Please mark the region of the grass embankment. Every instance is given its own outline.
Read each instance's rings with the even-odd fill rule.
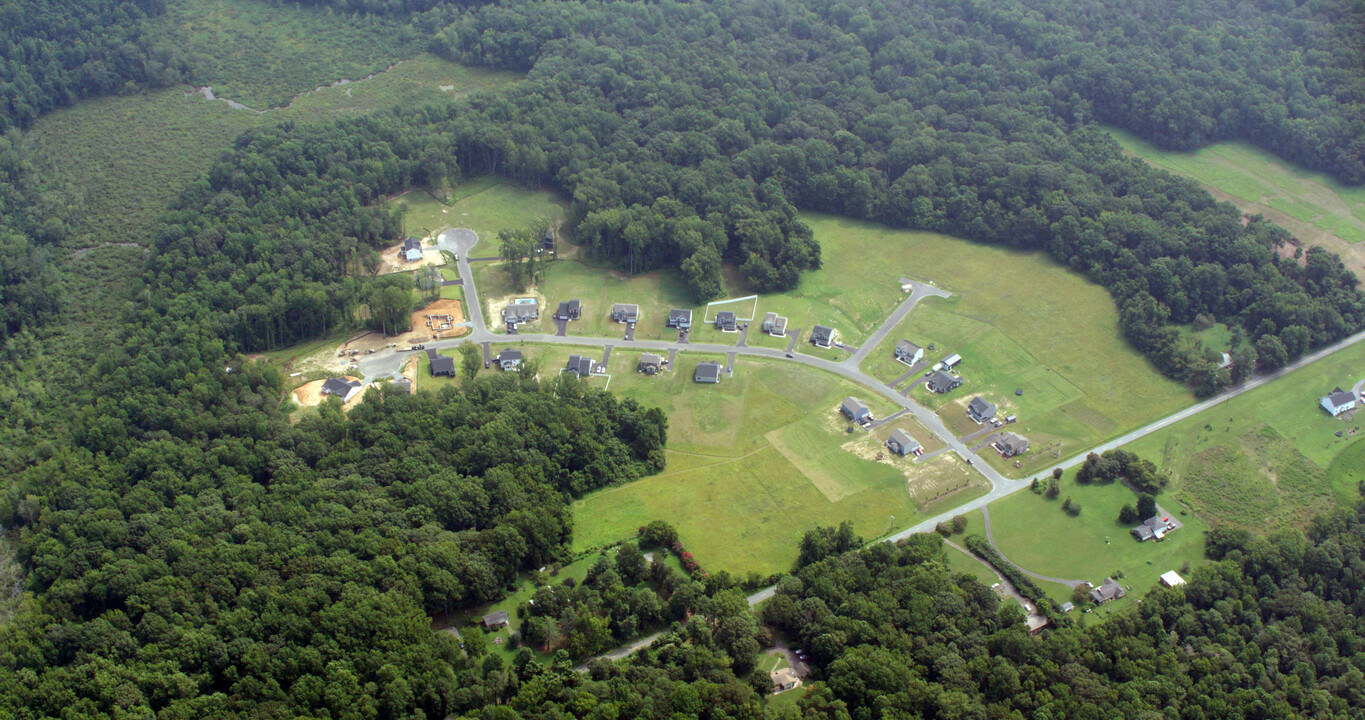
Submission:
[[[1301,526],[1314,516],[1358,497],[1357,483],[1364,476],[1351,473],[1352,457],[1359,455],[1360,422],[1356,417],[1333,419],[1318,406],[1319,399],[1337,386],[1349,389],[1365,375],[1365,344],[1357,344],[1131,444],[1127,449],[1152,460],[1170,479],[1170,493],[1214,526],[1239,526],[1263,531],[1273,527]]]
[[[1126,151],[1154,165],[1195,180],[1220,199],[1232,202],[1248,214],[1260,214],[1290,230],[1296,237],[1309,244],[1321,246],[1341,255],[1348,268],[1360,274],[1365,270],[1365,247],[1356,244],[1365,239],[1365,188],[1345,186],[1328,176],[1303,170],[1265,151],[1243,142],[1218,143],[1189,153],[1165,151],[1115,128],[1108,128],[1111,134]]]

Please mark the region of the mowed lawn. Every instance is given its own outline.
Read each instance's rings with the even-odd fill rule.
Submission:
[[[1232,526],[1263,530],[1274,527],[1302,526],[1315,515],[1358,499],[1357,484],[1365,476],[1350,469],[1356,466],[1349,458],[1361,455],[1361,418],[1333,419],[1318,406],[1320,398],[1338,386],[1349,389],[1365,375],[1365,344],[1357,344],[1128,445],[1127,449],[1152,460],[1171,478],[1171,492],[1213,526]]]
[[[936,362],[951,352],[962,356],[963,387],[941,396],[923,390],[923,373],[904,381],[918,402],[940,410],[947,423],[964,434],[980,428],[964,418],[965,403],[978,394],[997,405],[999,417],[1016,413],[1020,421],[1010,429],[1031,439],[1031,451],[1016,469],[987,450],[982,454],[1008,473],[1022,476],[1192,403],[1195,398],[1179,384],[1164,378],[1121,337],[1114,301],[1105,290],[1038,253],[1026,253],[938,235],[902,231],[830,217],[810,218],[818,237],[838,237],[839,253],[871,253],[875,247],[885,256],[913,259],[912,278],[932,282],[953,294],[950,298],[925,298],[864,361],[861,369],[884,382],[893,382],[910,369],[893,358],[893,348],[901,338],[929,348],[925,357]]]
[[[1160,541],[1139,542],[1129,533],[1131,527],[1119,523],[1117,519],[1123,504],[1136,504],[1136,494],[1122,484],[1077,485],[1071,472],[1061,480],[1061,495],[1054,501],[1041,494],[1025,490],[992,503],[988,507],[993,538],[999,550],[1011,561],[1032,572],[1059,579],[1089,581],[1098,587],[1104,578],[1122,572],[1121,584],[1133,586],[1121,604],[1132,604],[1155,586],[1161,573],[1180,569],[1187,561],[1192,567],[1203,561],[1205,525],[1197,515],[1182,508],[1163,492],[1157,502],[1185,526]],[[1039,586],[1059,603],[1071,599],[1072,589],[1057,583],[1038,581]],[[1081,513],[1074,517],[1061,510],[1067,496],[1081,505]]]
[[[875,415],[883,416],[895,408],[890,402],[833,375],[775,361],[739,358],[734,375],[713,386],[693,383],[692,371],[699,360],[724,358],[691,352],[678,354],[674,370],[652,378],[634,372],[641,352],[616,348],[610,356],[610,391],[665,410],[669,419],[668,466],[662,473],[588,496],[575,502],[576,552],[629,537],[650,520],[661,519],[676,525],[685,544],[709,570],[764,574],[791,569],[803,534],[812,527],[848,521],[868,540],[910,524],[934,507],[963,502],[983,492],[975,476],[954,456],[942,456],[911,470],[911,480],[902,473],[902,465],[874,459],[879,440],[861,431],[850,433],[836,406],[847,395],[856,395],[869,403]],[[910,489],[920,483],[962,488],[923,508],[911,501]],[[527,353],[542,360],[542,370],[562,364],[567,348],[543,349],[526,345]]]
[[[523,188],[495,177],[476,177],[457,184],[450,192],[450,197],[443,203],[424,190],[413,190],[391,199],[389,204],[407,209],[404,220],[405,231],[409,236],[430,237],[446,228],[465,227],[478,232],[479,240],[471,255],[475,257],[495,257],[500,255],[501,249],[498,233],[505,230],[516,230],[543,220],[559,226],[567,214],[567,204],[553,192]]]

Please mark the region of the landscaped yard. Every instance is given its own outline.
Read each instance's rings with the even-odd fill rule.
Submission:
[[[1340,504],[1358,500],[1357,483],[1364,476],[1341,469],[1352,466],[1350,458],[1360,453],[1360,420],[1333,419],[1318,406],[1319,399],[1337,386],[1349,389],[1365,375],[1365,344],[1357,344],[1129,445],[1127,449],[1152,460],[1171,478],[1171,493],[1215,526],[1228,525],[1263,530],[1287,525],[1301,526],[1314,516]]]
[[[1136,494],[1122,484],[1077,485],[1071,472],[1062,479],[1060,497],[1049,501],[1043,495],[1025,490],[992,503],[988,506],[993,537],[998,549],[1011,561],[1031,572],[1061,579],[1088,581],[1099,587],[1104,578],[1122,572],[1121,584],[1132,586],[1126,598],[1115,603],[1114,608],[1133,603],[1155,586],[1161,573],[1180,569],[1187,562],[1192,567],[1203,561],[1205,525],[1196,514],[1178,507],[1166,493],[1158,497],[1158,502],[1185,526],[1160,541],[1138,542],[1117,519],[1122,505],[1136,503]],[[1053,582],[1037,581],[1039,586],[1058,602],[1070,601],[1073,589]],[[1069,497],[1081,506],[1080,514],[1074,517],[1061,510],[1064,499]]]

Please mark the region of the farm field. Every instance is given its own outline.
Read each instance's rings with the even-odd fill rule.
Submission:
[[[1031,572],[1061,579],[1088,581],[1097,586],[1109,575],[1132,587],[1126,597],[1103,606],[1117,608],[1132,605],[1157,584],[1159,575],[1170,570],[1180,571],[1185,562],[1192,567],[1203,562],[1205,524],[1197,514],[1178,507],[1167,492],[1157,498],[1159,503],[1185,525],[1160,541],[1138,542],[1130,533],[1131,528],[1116,521],[1123,504],[1136,504],[1137,495],[1121,483],[1082,485],[1074,483],[1074,473],[1066,473],[1061,482],[1061,493],[1056,500],[1047,500],[1043,494],[1024,490],[992,503],[988,507],[993,538],[998,549],[1011,561]],[[1039,586],[1058,603],[1071,599],[1072,588],[1057,583],[1036,580]],[[1082,506],[1080,514],[1074,517],[1061,510],[1067,496]]]
[[[649,520],[662,519],[676,526],[685,545],[708,570],[766,574],[789,569],[796,557],[801,537],[808,528],[849,520],[869,540],[913,522],[927,510],[912,500],[911,491],[927,499],[958,487],[926,509],[964,501],[983,492],[976,477],[954,456],[946,454],[921,465],[893,459],[875,460],[880,440],[865,433],[844,433],[847,426],[836,405],[850,393],[868,402],[877,417],[893,409],[891,403],[834,376],[777,362],[741,358],[733,376],[712,387],[692,383],[692,366],[705,355],[680,353],[676,370],[651,378],[633,372],[640,353],[615,349],[610,356],[611,392],[663,409],[669,417],[668,466],[663,473],[599,492],[575,502],[576,552],[628,537]],[[545,357],[548,362],[568,353],[558,347]],[[801,388],[800,397],[791,396],[791,388]]]
[[[1365,275],[1365,246],[1358,245],[1365,237],[1365,188],[1347,187],[1325,175],[1304,170],[1268,152],[1242,142],[1219,143],[1188,153],[1164,151],[1114,127],[1108,131],[1126,151],[1152,164],[1200,183],[1218,198],[1231,202],[1249,214],[1260,214],[1291,231],[1299,240],[1337,252],[1356,275]]]
[[[405,208],[404,227],[409,236],[430,237],[449,227],[467,227],[479,233],[479,242],[472,251],[475,257],[495,257],[500,254],[499,231],[519,229],[544,218],[556,225],[561,224],[567,214],[567,203],[550,191],[525,189],[496,177],[482,176],[463,181],[450,190],[450,198],[443,203],[424,190],[411,190],[389,200],[390,205]]]
[[[69,245],[80,247],[107,242],[133,242],[148,246],[157,219],[188,184],[205,174],[220,151],[246,129],[285,121],[316,122],[379,111],[400,104],[429,102],[514,80],[516,75],[466,68],[423,54],[375,78],[317,92],[300,99],[293,107],[261,114],[230,108],[225,102],[209,101],[185,87],[144,94],[88,100],[41,117],[23,137],[24,146],[44,183],[44,192],[76,209],[77,227],[71,228]]]
[[[980,429],[965,418],[965,404],[979,394],[998,406],[1001,417],[1017,413],[1020,422],[1007,429],[1029,437],[1032,450],[1017,469],[988,450],[981,453],[1003,472],[1020,476],[1190,404],[1194,397],[1178,384],[1163,377],[1121,337],[1115,304],[1105,290],[1041,255],[832,218],[814,218],[818,238],[831,235],[826,226],[838,226],[844,252],[867,252],[872,247],[898,247],[898,253],[915,258],[916,280],[931,281],[954,294],[949,299],[925,298],[861,364],[864,372],[890,383],[910,370],[891,354],[899,339],[907,339],[926,348],[926,359],[936,362],[952,352],[961,355],[962,387],[940,396],[923,389],[923,371],[904,383],[916,385],[911,395],[919,402],[940,411],[947,423],[963,434]]]
[[[1358,498],[1357,483],[1363,476],[1352,472],[1361,453],[1360,417],[1333,419],[1318,406],[1319,398],[1338,386],[1349,389],[1365,375],[1365,346],[1359,343],[1133,443],[1125,448],[1153,461],[1170,479],[1170,493],[1214,527],[1244,527],[1263,531],[1275,527],[1302,526],[1315,515]]]

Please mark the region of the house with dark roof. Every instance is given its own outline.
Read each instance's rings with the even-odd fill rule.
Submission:
[[[592,373],[595,366],[595,362],[591,357],[574,354],[569,357],[564,370],[575,373],[580,377],[586,377]]]
[[[555,236],[553,228],[547,228],[547,229],[542,239],[540,250],[552,254],[555,252]]]
[[[412,237],[405,239],[401,251],[405,260],[410,262],[421,260],[423,255],[422,247],[420,239]]]
[[[1004,458],[1013,457],[1021,454],[1027,451],[1030,444],[1027,438],[1011,432],[998,434],[996,441],[992,445]]]
[[[643,353],[638,366],[639,371],[647,375],[654,375],[662,371],[663,359],[661,356],[651,353]]]
[[[667,321],[667,326],[682,329],[690,328],[692,320],[692,311],[689,309],[670,309]]]
[[[638,319],[639,309],[637,304],[618,304],[614,304],[611,314],[611,319],[619,323],[635,323]]]
[[[856,423],[862,423],[871,419],[870,410],[867,405],[857,398],[851,396],[845,398],[841,404],[840,409],[841,413],[851,420]]]
[[[737,330],[737,318],[734,312],[730,311],[721,311],[717,313],[715,321],[715,327],[723,331],[733,331]]]
[[[321,394],[336,396],[344,403],[349,401],[361,392],[362,386],[361,382],[343,377],[333,377],[324,381],[321,390]]]
[[[1166,534],[1180,527],[1178,523],[1172,520],[1170,516],[1159,514],[1148,519],[1141,524],[1133,528],[1131,532],[1140,542],[1163,539]]]
[[[694,373],[694,382],[701,383],[720,383],[722,366],[719,362],[710,361],[699,363],[696,367]]]
[[[456,373],[454,359],[449,356],[437,354],[435,350],[427,348],[426,353],[428,358],[430,374],[434,377],[439,376],[448,376],[453,377]]]
[[[1124,597],[1127,594],[1123,587],[1112,578],[1106,577],[1104,581],[1100,587],[1091,590],[1090,595],[1091,600],[1097,604],[1102,604],[1108,601]]]
[[[780,316],[775,312],[770,312],[765,315],[762,325],[763,332],[779,337],[785,336],[788,320],[786,317]]]
[[[815,345],[819,347],[828,348],[835,342],[835,330],[832,328],[816,324],[812,330],[810,341]]]
[[[578,320],[581,316],[581,302],[577,299],[572,299],[567,301],[561,301],[555,314],[555,319],[560,320]]]
[[[920,444],[908,433],[902,429],[897,428],[892,430],[888,439],[885,444],[891,451],[903,456],[911,454],[916,454],[923,449]]]
[[[967,408],[967,415],[978,424],[985,422],[994,416],[997,410],[996,406],[980,396],[976,396],[970,402]]]
[[[941,371],[935,371],[925,385],[930,392],[939,394],[946,393],[962,385],[962,381],[960,377]]]
[[[1337,417],[1346,412],[1354,409],[1357,404],[1357,399],[1353,391],[1344,391],[1338,386],[1333,392],[1323,397],[1320,402],[1320,406],[1333,417]]]
[[[517,370],[522,364],[524,358],[522,351],[517,349],[505,348],[498,353],[497,360],[500,370],[507,371]]]
[[[923,359],[923,348],[907,340],[899,340],[894,350],[894,356],[896,360],[907,365],[913,365],[919,362]]]
[[[482,621],[485,628],[494,629],[501,627],[508,626],[510,621],[510,617],[508,611],[498,611],[483,616]]]

